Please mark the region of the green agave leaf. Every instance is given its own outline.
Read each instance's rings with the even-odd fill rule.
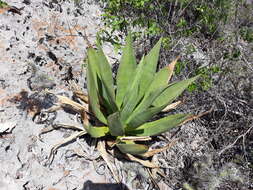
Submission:
[[[126,131],[135,129],[136,128],[143,124],[147,121],[149,120],[155,115],[163,110],[166,106],[165,104],[164,106],[154,107],[148,108],[148,109],[133,116],[129,122],[127,124]]]
[[[104,93],[107,98],[108,102],[106,100],[105,105],[106,109],[107,107],[107,112],[110,114],[115,112],[118,111],[118,108],[115,101],[110,94],[110,90],[105,83],[104,84],[102,80],[102,88]]]
[[[121,152],[130,154],[135,155],[139,155],[144,153],[148,151],[149,148],[147,147],[149,146],[138,144],[133,143],[135,142],[123,143],[122,142],[115,145],[119,148],[119,149]]]
[[[154,91],[148,95],[143,98],[143,99],[136,108],[135,108],[133,113],[131,114],[126,123],[129,124],[127,123],[131,122],[132,118],[133,118],[140,113],[144,111],[151,106],[153,102],[167,87],[167,85],[163,85],[165,86],[161,87],[155,91]]]
[[[92,72],[90,73],[94,80],[94,86],[97,90],[98,89],[98,85],[97,80],[98,73],[99,71],[98,66],[94,61],[96,58],[96,51],[95,53],[94,49],[90,48],[87,51],[88,58],[88,62],[87,67],[88,65],[88,71]]]
[[[94,63],[92,64],[97,66],[98,71],[97,73],[99,78],[98,82],[100,82],[100,84],[98,87],[99,92],[101,97],[103,97],[104,100],[101,101],[102,104],[103,102],[106,106],[109,112],[110,113],[114,112],[118,110],[115,100],[115,96],[114,89],[112,73],[110,65],[105,55],[104,54],[102,49],[100,45],[99,44],[97,45],[98,49],[96,52],[94,49],[92,49],[90,54],[87,56],[92,55],[92,59],[90,60]]]
[[[94,138],[99,138],[105,136],[109,134],[109,128],[106,126],[97,127],[89,125],[87,127],[85,124],[84,128],[86,129],[87,133],[88,133]]]
[[[131,93],[130,95],[129,93],[129,98],[121,112],[121,119],[124,124],[128,118],[131,114],[136,106],[138,102],[137,100],[138,98],[138,91],[139,91],[138,87],[134,89],[133,89]]]
[[[140,86],[140,82],[143,72],[143,68],[145,64],[145,61],[144,56],[143,56],[134,73],[133,72],[131,78],[132,76],[133,80],[132,83],[129,85],[125,95],[123,103],[125,104],[125,102],[127,102],[129,95],[128,97],[128,93],[131,93],[132,90],[135,89],[135,88]]]
[[[150,86],[146,92],[144,93],[147,94],[148,94],[152,92],[157,90],[158,89],[162,86],[168,84],[169,81],[173,73],[173,71],[179,57],[176,58],[176,59],[172,61],[169,65],[164,67],[156,73],[152,82]]]
[[[157,65],[159,57],[159,54],[161,46],[162,38],[161,38],[151,50],[145,57],[145,65],[144,65],[142,74],[140,84],[140,96],[143,96],[145,92],[150,85],[153,80],[154,76],[156,72]]]
[[[161,106],[165,104],[169,104],[170,103],[178,97],[187,87],[199,77],[199,75],[188,79],[178,82],[172,84],[165,90],[163,92],[153,103],[152,105],[155,106]]]
[[[137,114],[133,114],[132,113],[131,118],[128,119],[127,126],[126,130],[130,130],[135,128],[141,125],[152,118],[155,115],[161,111],[177,97],[173,93],[175,90],[168,87],[162,94],[166,91],[168,92],[172,91],[172,93],[167,96],[163,102],[162,101],[163,105],[159,105],[142,111],[143,112],[138,112]],[[166,84],[168,79],[168,70],[165,68],[158,72],[154,80],[151,85],[149,90],[148,89],[147,94],[151,93],[149,91],[156,91],[163,84],[159,84],[160,78],[162,83]],[[186,86],[182,91],[189,85],[185,84]],[[198,76],[197,77],[193,79],[194,82]],[[190,80],[190,84],[191,82],[192,80]],[[177,91],[177,87],[176,85],[176,89]],[[151,104],[154,105],[154,103]],[[185,81],[180,81],[183,82]]]
[[[98,60],[98,65],[100,72],[101,78],[102,80],[105,84],[111,97],[114,99],[115,99],[114,87],[113,82],[113,75],[110,64],[109,63],[100,45],[98,43],[97,48],[98,48],[97,55]]]
[[[161,105],[146,109],[141,112],[137,112],[137,114],[132,114],[130,118],[128,119],[127,126],[128,126],[126,130],[130,130],[135,128],[141,125],[152,118],[155,115],[161,111],[173,100],[178,96],[174,97],[172,92],[171,96],[167,96],[167,99],[164,100],[163,105]],[[164,69],[159,72],[152,84],[158,84],[156,85],[158,86],[162,85],[157,83],[156,82],[156,78],[158,82],[160,78],[164,79],[166,78],[166,80],[167,82],[167,77],[164,76],[168,74],[169,73],[165,73],[168,72]],[[157,91],[157,87],[155,85],[153,86],[151,85],[150,89],[148,91],[151,89]],[[169,87],[165,90],[167,91],[170,87]],[[149,94],[149,92],[146,93]],[[154,104],[153,101],[152,104]],[[168,102],[165,102],[166,101]]]
[[[114,113],[108,116],[108,122],[110,133],[113,136],[123,136],[124,134],[124,126],[122,122],[121,121],[120,114],[121,113],[117,112],[115,113]]]
[[[100,109],[104,114],[105,115],[106,115],[110,114],[114,112],[113,107],[112,105],[111,107],[110,100],[110,96],[108,96],[108,92],[106,87],[99,77],[97,77],[98,89],[98,93],[99,99]]]
[[[146,136],[151,136],[158,135],[171,129],[179,125],[192,116],[191,114],[174,114],[176,115],[171,115],[161,119],[151,122],[146,123],[140,126],[133,130],[129,131],[127,131],[127,135]]]
[[[143,69],[142,71],[142,69],[145,61],[143,57],[138,66],[136,70],[134,75],[134,79],[131,85],[127,91],[126,90],[126,94],[124,98],[123,107],[121,113],[121,118],[124,123],[125,123],[128,118],[132,113],[137,104],[138,104],[139,100],[139,84]]]
[[[137,65],[136,63],[136,59],[134,54],[134,50],[132,46],[132,39],[131,34],[129,34],[126,39],[126,45],[123,50],[123,54],[121,58],[119,67],[116,79],[117,83],[117,89],[116,98],[116,102],[119,108],[121,107],[124,98],[129,85],[131,84],[133,74],[135,71]]]
[[[168,67],[166,67],[162,68],[160,71],[159,70],[156,74],[150,86],[145,94],[148,94],[154,91],[155,91],[161,87],[167,84],[168,82],[168,76],[169,76],[171,71],[170,71]]]
[[[105,117],[101,111],[100,110],[99,100],[98,91],[97,72],[97,68],[93,61],[92,61],[95,56],[94,53],[95,52],[91,50],[93,49],[88,49],[88,59],[87,78],[87,86],[89,99],[89,103],[92,110],[92,111],[95,115],[102,123],[107,124],[107,121]]]

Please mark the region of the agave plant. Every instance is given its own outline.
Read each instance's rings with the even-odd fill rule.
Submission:
[[[114,81],[111,67],[100,45],[97,45],[97,49],[88,48],[87,71],[87,83],[89,106],[88,114],[84,120],[84,128],[92,137],[97,138],[107,136],[111,136],[115,141],[116,146],[121,152],[136,155],[141,155],[148,151],[149,147],[143,144],[135,143],[138,141],[149,139],[148,137],[158,135],[169,130],[174,127],[178,126],[191,118],[192,114],[179,114],[169,115],[160,119],[151,121],[154,116],[171,105],[176,98],[194,81],[198,78],[198,76],[177,82],[169,83],[176,61],[156,72],[159,55],[162,39],[159,40],[149,53],[142,57],[138,65],[135,57],[133,47],[131,35],[127,35],[126,42],[120,62],[116,78]],[[91,119],[87,119],[88,115],[93,116],[98,120],[95,124],[91,122]]]

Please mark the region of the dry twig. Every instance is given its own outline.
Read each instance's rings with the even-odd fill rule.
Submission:
[[[243,145],[245,148],[245,139],[247,134],[253,129],[253,124],[245,133],[237,137],[235,141],[231,144],[227,146],[219,152],[219,156],[220,155],[226,151],[227,150],[233,147],[237,142],[240,138],[243,138]],[[245,153],[245,149],[244,147],[244,151]]]

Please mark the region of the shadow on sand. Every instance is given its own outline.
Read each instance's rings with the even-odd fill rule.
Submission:
[[[83,188],[82,190],[129,190],[129,188],[125,185],[121,183],[118,184],[114,183],[116,184],[111,183],[105,184],[107,183],[93,183],[93,182],[89,180],[84,183]]]

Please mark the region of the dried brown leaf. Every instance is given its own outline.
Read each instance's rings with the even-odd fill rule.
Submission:
[[[79,113],[83,112],[84,111],[88,112],[88,106],[85,106],[78,103],[64,96],[58,95],[57,94],[58,101],[59,99],[59,103],[62,107],[66,107],[75,111]]]
[[[191,120],[197,119],[213,111],[213,108],[211,108],[211,109],[205,112],[201,113],[197,115],[194,115],[190,117],[186,120],[181,123],[180,125],[182,125],[188,122],[189,121],[193,121]]]
[[[151,168],[158,168],[160,167],[155,164],[147,160],[143,160],[133,156],[134,155],[128,154],[126,154],[126,158],[132,161],[134,161],[139,163],[146,167]]]
[[[120,180],[118,175],[117,174],[117,173],[114,168],[110,160],[109,155],[106,150],[105,146],[105,142],[100,140],[99,139],[97,148],[101,155],[101,156],[106,163],[112,173],[114,178],[117,182],[118,183],[120,183]]]
[[[50,152],[50,153],[48,160],[49,164],[51,164],[54,158],[55,152],[58,148],[67,143],[87,133],[86,131],[81,131],[79,132],[74,134],[66,138],[60,142],[54,145]]]
[[[75,96],[81,100],[85,103],[88,104],[88,95],[84,93],[84,91],[73,81],[71,81],[69,85],[71,90],[73,91],[74,96]]]
[[[183,102],[181,101],[177,101],[177,102],[170,104],[163,109],[162,112],[167,112],[175,108],[180,104]]]
[[[161,148],[151,150],[141,155],[143,157],[147,158],[152,156],[156,154],[166,150],[172,147],[178,140],[179,139],[177,139],[173,140],[173,141],[169,143],[165,146]]]
[[[168,66],[168,68],[170,72],[169,71],[168,82],[169,82],[173,74],[174,69],[177,62],[180,57],[179,55],[176,59],[171,62]]]
[[[110,148],[112,148],[116,145],[116,141],[111,140],[107,140],[106,143]]]
[[[76,89],[77,90],[73,90],[74,95],[81,100],[87,104],[88,104],[88,95],[83,92],[83,91]]]
[[[81,118],[83,122],[84,125],[87,126],[89,125],[89,118],[87,113],[85,113],[87,112],[83,110],[80,114],[81,114]]]
[[[156,188],[156,189],[160,190],[160,188],[155,179],[153,175],[150,170],[151,169],[147,169],[149,175],[152,182]]]
[[[47,133],[56,129],[62,128],[71,129],[83,131],[85,129],[80,126],[75,125],[63,124],[53,124],[55,125],[51,125],[47,127],[42,129],[40,133],[40,135]]]
[[[147,141],[151,140],[151,137],[148,136],[144,137],[130,136],[126,136],[128,137],[121,137],[120,140],[122,141],[126,140],[141,141]]]

